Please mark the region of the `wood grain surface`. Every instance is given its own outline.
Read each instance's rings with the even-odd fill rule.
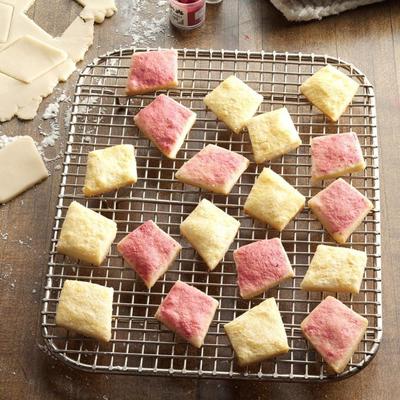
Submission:
[[[270,399],[333,399],[337,400],[398,399],[400,391],[400,377],[398,365],[400,353],[400,309],[398,305],[400,281],[399,258],[400,216],[398,199],[400,158],[400,2],[395,0],[365,7],[320,21],[297,24],[290,23],[266,0],[225,0],[221,5],[208,7],[206,24],[202,28],[189,33],[183,33],[169,27],[159,32],[153,45],[160,46],[265,50],[324,53],[352,62],[364,72],[375,86],[377,99],[383,218],[382,222],[384,311],[384,328],[383,341],[377,356],[366,369],[355,376],[341,382],[318,384],[305,384],[163,378],[91,374],[71,369],[53,360],[43,351],[39,323],[42,291],[41,287],[46,268],[47,255],[61,171],[55,167],[61,163],[60,158],[48,164],[52,176],[46,181],[8,204],[0,207],[0,267],[1,324],[0,345],[0,399],[83,399]],[[112,18],[95,27],[95,41],[85,58],[85,64],[97,55],[121,46],[132,45],[132,35],[124,35],[134,17],[126,4],[133,0],[119,0],[120,12]],[[38,0],[28,14],[51,34],[60,34],[79,12],[81,8],[71,0]],[[0,125],[1,134],[14,135],[31,135],[37,140],[41,139],[38,128],[41,118],[26,122],[14,120]],[[46,158],[54,157],[64,150],[66,133],[62,125],[61,136],[54,147],[46,150]],[[76,73],[60,88],[70,94],[77,77]],[[53,101],[56,96],[52,94],[40,107],[39,114],[43,113],[47,103]],[[140,0],[144,4],[154,5],[155,0]],[[65,113],[67,104],[62,103],[61,116]]]

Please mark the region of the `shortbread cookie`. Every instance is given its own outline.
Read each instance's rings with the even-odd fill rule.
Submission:
[[[270,225],[281,232],[286,226],[303,208],[305,204],[305,197],[280,176],[268,168],[264,168],[254,184],[244,205],[244,211],[252,217]]]
[[[287,109],[284,107],[279,109],[256,116],[247,121],[246,125],[250,138],[256,163],[262,163],[266,161],[280,156],[294,150],[301,145],[302,142]]]
[[[358,346],[363,337],[368,325],[368,320],[355,312],[333,297],[329,296],[324,300],[305,318],[301,324],[301,328],[305,336],[326,362],[336,373],[342,372],[345,368]]]
[[[209,328],[219,304],[218,301],[192,286],[178,280],[171,289],[166,297],[160,305],[155,315],[155,317],[169,329],[177,334],[197,348],[200,348],[203,344]]]
[[[118,250],[125,260],[137,273],[142,279],[148,288],[150,289],[161,276],[167,271],[169,267],[174,261],[181,249],[180,244],[162,230],[152,221],[148,220],[143,224],[123,238],[117,245]]]
[[[357,172],[364,170],[366,166],[363,156],[360,144],[357,137],[356,133],[350,132],[348,133],[327,135],[314,138],[311,141],[311,179],[315,182],[320,180],[334,178],[345,175],[350,173]]]
[[[237,77],[233,75],[226,79],[204,98],[204,102],[208,108],[216,114],[218,118],[224,122],[233,132],[238,133],[244,128],[245,124],[256,112],[263,100],[263,96],[257,93]]]
[[[113,296],[113,288],[87,282],[80,281],[66,280],[61,292],[56,312],[55,323],[57,325],[76,332],[86,336],[94,338],[100,341],[106,342],[110,341],[111,337],[112,310]]]
[[[237,270],[238,278],[238,284],[240,291],[240,295],[245,299],[249,299],[258,295],[270,288],[289,278],[294,276],[290,262],[279,238],[275,238],[267,240],[261,240],[241,247],[234,251],[233,255]]]
[[[133,119],[138,127],[167,158],[175,158],[177,153],[181,147],[188,133],[194,124],[196,119],[196,114],[189,109],[180,104],[168,96],[162,94],[156,97],[156,99],[140,111]]]
[[[117,226],[115,222],[83,206],[74,200],[69,206],[61,231],[57,246],[57,251],[70,257],[76,258],[81,260],[98,266],[102,263],[108,252],[117,232]]]
[[[183,164],[181,168],[176,172],[175,177],[180,181],[219,194],[228,195],[239,178],[247,168],[249,164],[249,160],[241,155],[218,146],[209,144],[187,162]]]
[[[308,291],[322,291],[359,293],[367,261],[367,256],[365,252],[347,248],[328,246],[320,244],[317,248],[304,278],[301,284],[302,289]]]
[[[203,259],[210,270],[214,269],[222,259],[228,250],[236,235],[240,225],[239,221],[224,212],[206,199],[203,199],[185,220],[181,223],[180,228],[181,233],[191,244]]]
[[[126,91],[128,95],[139,94],[153,92],[158,90],[172,88],[178,86],[177,70],[178,72],[178,55],[176,50],[170,49],[172,50],[166,50],[143,52],[134,53],[132,56],[131,65],[129,73],[127,87]]]
[[[137,182],[137,175],[135,155],[133,146],[129,144],[123,144],[114,146],[101,150],[92,151],[88,153],[87,169],[84,183],[83,192],[86,196],[94,196],[114,190]]]
[[[359,87],[358,83],[334,67],[329,64],[319,70],[309,78],[303,82],[300,88],[301,93],[314,105],[328,117],[331,121],[336,122],[351,102]]]
[[[348,238],[361,223],[366,216],[373,208],[373,204],[355,188],[342,179],[340,177],[308,201],[308,205],[324,227],[332,237],[336,241],[341,244],[345,243]]]
[[[240,366],[244,366],[283,354],[287,353],[289,349],[286,333],[279,310],[274,298],[268,298],[257,306],[254,307],[237,318],[225,325],[224,328],[235,351]]]

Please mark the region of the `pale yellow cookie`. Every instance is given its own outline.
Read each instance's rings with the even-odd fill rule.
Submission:
[[[287,109],[284,107],[279,109],[255,116],[246,122],[246,126],[251,140],[255,162],[260,163],[273,159],[296,149],[302,142]]]
[[[284,179],[269,168],[264,168],[254,184],[244,205],[244,211],[252,217],[268,224],[281,232],[286,226],[303,208],[305,204],[305,197],[292,186]]]
[[[359,293],[367,261],[367,256],[365,252],[347,248],[329,246],[320,244],[317,248],[306,274],[301,284],[302,289],[308,291],[323,291],[340,292]]]
[[[358,83],[331,65],[326,65],[309,78],[303,82],[300,88],[301,93],[315,106],[325,114],[328,118],[334,122],[336,122],[351,102],[359,87]]]
[[[204,98],[204,102],[208,108],[212,110],[217,116],[221,120],[235,133],[239,133],[244,128],[245,124],[256,112],[263,100],[263,96],[259,94],[234,75],[232,75],[225,80]]]
[[[210,270],[214,269],[222,259],[228,250],[236,235],[240,225],[239,221],[226,213],[204,198],[187,218],[181,223],[180,228],[181,233],[197,251],[203,259]]]
[[[136,163],[133,145],[127,144],[122,144],[99,150],[88,152],[87,168],[83,190],[84,196],[94,196],[114,190],[137,182],[137,176]]]
[[[103,286],[87,282],[66,280],[60,295],[56,313],[55,322],[57,325],[95,339],[106,342],[110,341],[111,337],[112,310],[113,294],[113,288]]]
[[[108,252],[117,232],[117,226],[115,222],[83,206],[74,200],[69,206],[61,231],[57,246],[57,251],[70,257],[76,258],[81,260],[98,266],[102,263]]]
[[[274,298],[268,298],[257,306],[252,308],[237,318],[225,325],[224,328],[235,351],[240,366],[244,366],[256,362],[260,362],[266,359],[287,353],[289,349],[286,333],[279,310]]]

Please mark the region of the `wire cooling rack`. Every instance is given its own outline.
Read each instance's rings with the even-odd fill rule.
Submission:
[[[81,72],[75,90],[70,128],[53,231],[42,312],[42,333],[51,353],[71,366],[96,372],[204,377],[305,381],[336,379],[352,375],[365,366],[377,351],[382,333],[380,241],[380,215],[377,136],[374,91],[366,76],[352,65],[332,57],[304,54],[179,49],[179,87],[164,92],[197,113],[198,118],[175,161],[167,159],[138,131],[133,122],[133,115],[155,98],[156,93],[127,98],[124,92],[131,54],[149,49],[125,49],[112,52],[96,59]],[[324,243],[335,245],[307,207],[280,234],[243,214],[243,205],[253,183],[263,167],[252,163],[228,196],[214,195],[180,183],[174,179],[174,173],[184,162],[207,144],[214,143],[242,154],[252,160],[251,148],[247,134],[233,135],[211,112],[206,110],[202,100],[206,94],[233,73],[265,97],[259,113],[287,106],[304,143],[296,151],[268,163],[273,170],[280,174],[309,199],[328,183],[312,186],[310,182],[310,141],[312,137],[332,133],[355,131],[358,135],[367,165],[364,172],[345,178],[373,202],[375,207],[345,245],[368,253],[368,263],[359,295],[336,294],[340,300],[368,319],[369,325],[364,337],[346,370],[339,375],[328,375],[325,363],[309,346],[301,333],[300,323],[328,293],[311,293],[300,290],[299,286],[318,244]],[[275,296],[282,315],[290,347],[288,354],[245,368],[238,367],[223,325],[270,296]],[[105,345],[55,326],[55,313],[61,289],[66,279],[77,279],[114,287],[112,341]],[[56,245],[68,206],[74,199],[118,223],[118,233],[109,255],[102,267],[91,267],[56,253]],[[252,241],[280,236],[292,263],[295,277],[251,301],[240,299],[232,255],[233,250]],[[157,307],[177,279],[190,283],[218,300],[220,304],[202,349],[196,349],[182,341],[153,318]],[[149,291],[116,252],[116,244],[122,237],[148,219],[152,219],[163,229],[184,245],[181,254],[169,271]],[[214,271],[210,272],[191,246],[179,235],[179,226],[202,198],[206,198],[240,221],[241,227],[238,235],[224,259]],[[88,151],[128,142],[135,145],[139,179],[137,184],[103,196],[86,199],[82,193]],[[299,92],[300,83],[328,62],[361,83],[351,105],[336,124],[329,123]]]

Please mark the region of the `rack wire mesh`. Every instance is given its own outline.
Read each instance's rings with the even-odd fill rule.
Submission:
[[[304,54],[179,49],[179,87],[164,92],[197,113],[198,119],[175,160],[166,159],[139,132],[133,122],[133,116],[160,93],[126,97],[124,92],[131,54],[150,49],[120,49],[97,58],[80,73],[74,95],[71,122],[53,231],[42,309],[42,331],[44,339],[52,354],[70,365],[89,371],[114,373],[302,381],[329,380],[350,376],[364,367],[377,352],[382,334],[381,289],[379,171],[374,89],[363,73],[350,64],[328,56]],[[215,143],[253,159],[247,134],[234,135],[203,105],[202,98],[221,81],[232,74],[236,75],[265,97],[259,112],[265,112],[283,106],[287,107],[304,142],[297,150],[266,164],[292,184],[308,199],[326,186],[326,182],[312,186],[310,182],[310,139],[323,134],[355,131],[358,135],[367,165],[366,171],[345,178],[372,201],[375,207],[348,241],[347,246],[368,252],[368,262],[360,293],[356,295],[335,294],[347,305],[368,319],[369,326],[361,343],[345,371],[337,376],[329,374],[323,361],[309,345],[301,334],[300,323],[328,293],[311,293],[300,290],[299,286],[318,243],[334,244],[307,207],[280,233],[246,216],[242,207],[253,183],[263,167],[252,163],[240,179],[229,196],[211,194],[178,182],[174,178],[175,171],[189,158],[208,143]],[[290,345],[289,354],[245,368],[238,366],[222,326],[271,295],[277,299]],[[55,313],[61,289],[66,279],[77,279],[114,287],[112,341],[105,345],[55,326]],[[93,267],[56,253],[56,245],[67,208],[73,199],[116,221],[119,232],[103,267]],[[251,301],[240,299],[231,251],[256,239],[280,237],[292,263],[295,277]],[[196,349],[185,343],[154,319],[155,310],[177,279],[190,283],[218,300],[220,304],[202,349]],[[116,242],[149,218],[184,245],[178,260],[149,291],[117,253]],[[214,271],[210,272],[191,246],[179,235],[179,225],[195,207],[201,198],[207,198],[241,222],[239,234],[224,259]],[[88,151],[128,142],[135,145],[139,179],[137,184],[102,196],[88,199],[83,196],[82,191]],[[328,62],[360,82],[360,88],[346,112],[336,124],[329,123],[299,92],[300,83]]]

